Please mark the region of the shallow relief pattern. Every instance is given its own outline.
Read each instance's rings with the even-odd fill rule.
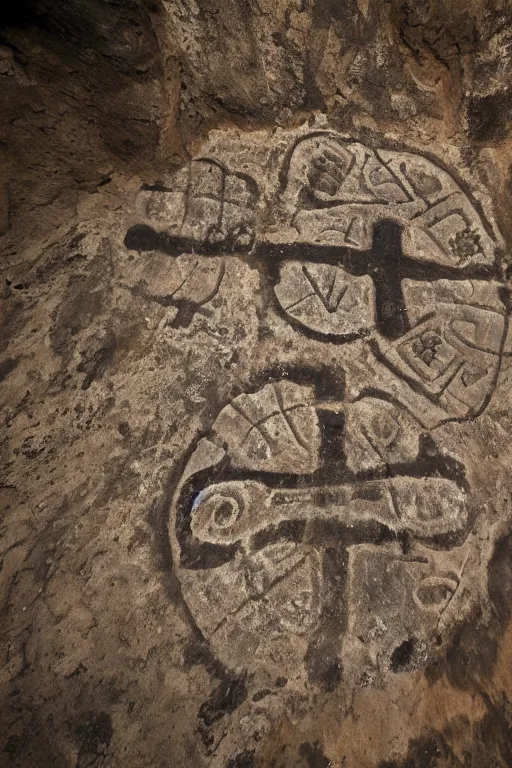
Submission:
[[[256,170],[247,159],[251,152],[237,136],[228,151],[201,157],[157,188],[144,190],[140,202],[140,219],[126,235],[128,249],[168,256],[170,274],[182,274],[184,260],[193,260],[195,281],[217,269],[213,289],[221,290],[221,264],[228,258],[243,259],[259,269],[267,300],[264,310],[303,339],[293,367],[272,359],[249,377],[255,384],[223,407],[208,432],[192,449],[169,510],[170,547],[184,596],[196,623],[218,657],[233,670],[250,670],[265,685],[284,678],[292,688],[306,681],[327,691],[343,682],[349,687],[370,684],[386,675],[424,664],[446,643],[453,628],[472,608],[467,588],[461,586],[474,542],[471,534],[477,514],[463,463],[436,438],[440,427],[478,417],[489,403],[504,360],[511,356],[508,296],[500,280],[497,235],[464,185],[423,155],[365,146],[328,131],[299,130],[269,142],[268,163]],[[187,304],[187,323],[212,296],[205,289],[202,296],[187,275],[165,299],[173,306]],[[328,349],[332,376],[311,365],[308,349]]]

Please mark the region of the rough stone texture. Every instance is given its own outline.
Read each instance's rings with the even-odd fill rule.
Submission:
[[[470,768],[512,766],[511,563],[512,554],[510,261],[512,12],[505,2],[298,0],[164,0],[160,2],[35,0],[6,11],[0,29],[0,237],[3,280],[0,308],[1,606],[0,765],[154,768]]]

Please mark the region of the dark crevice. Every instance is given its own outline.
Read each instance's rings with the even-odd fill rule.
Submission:
[[[406,671],[410,666],[413,659],[415,647],[415,642],[414,638],[409,638],[395,648],[391,656],[390,663],[390,670],[396,673]]]

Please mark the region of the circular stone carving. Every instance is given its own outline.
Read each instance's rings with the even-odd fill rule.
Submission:
[[[207,274],[213,259],[242,258],[255,261],[269,290],[263,293],[276,338],[295,332],[301,338],[296,363],[273,377],[258,369],[250,373],[261,383],[224,405],[209,431],[193,448],[174,494],[168,522],[174,565],[192,616],[219,658],[232,669],[250,669],[272,685],[276,678],[308,679],[327,688],[342,680],[367,680],[400,670],[402,656],[411,664],[424,663],[439,645],[440,627],[446,632],[471,609],[471,590],[461,585],[472,545],[470,531],[477,514],[462,460],[454,457],[436,434],[441,425],[479,417],[491,397],[503,359],[511,354],[508,311],[496,266],[496,237],[466,189],[451,174],[419,154],[369,147],[329,131],[300,130],[270,146],[265,173],[245,162],[238,168],[232,158],[249,156],[238,136],[227,153],[195,160],[167,182],[164,191],[145,192],[141,200],[142,221],[128,233],[126,244],[138,250],[158,250],[183,261],[183,253],[194,254],[193,281],[188,272],[166,300],[180,311],[188,300],[187,323],[212,294],[201,289],[201,269]],[[223,273],[216,271],[214,290],[220,290]]]

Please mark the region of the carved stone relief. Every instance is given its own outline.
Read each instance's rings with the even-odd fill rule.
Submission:
[[[308,680],[327,689],[342,679],[354,686],[369,684],[393,672],[427,663],[471,609],[471,592],[463,583],[479,510],[473,502],[463,458],[442,442],[442,426],[480,417],[491,397],[502,365],[511,354],[508,295],[499,278],[499,236],[468,189],[449,172],[423,155],[364,145],[330,131],[305,129],[278,133],[265,143],[246,135],[225,139],[158,186],[140,193],[138,220],[126,235],[126,248],[149,253],[138,287],[178,310],[174,325],[187,324],[221,287],[225,259],[241,259],[259,271],[262,288],[260,315],[272,317],[275,328],[290,329],[301,339],[293,364],[273,360],[251,372],[250,385],[222,407],[207,432],[191,447],[169,509],[169,538],[175,569],[193,618],[218,657],[233,670],[250,669],[263,680]],[[151,259],[168,258],[169,279],[151,284]]]

